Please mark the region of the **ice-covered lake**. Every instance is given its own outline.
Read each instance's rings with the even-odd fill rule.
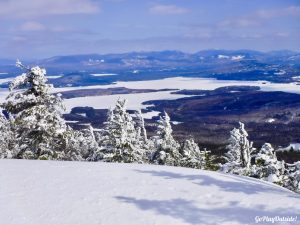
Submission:
[[[117,82],[115,84],[105,85],[99,85],[79,87],[72,87],[54,88],[53,92],[56,93],[66,91],[83,89],[108,88],[125,87],[131,89],[192,89],[213,90],[220,87],[231,86],[239,86],[243,85],[252,86],[259,86],[262,91],[281,91],[300,94],[300,86],[295,83],[273,83],[265,81],[237,81],[219,80],[208,78],[196,78],[175,77],[158,80],[139,81]],[[141,109],[147,107],[141,103],[149,100],[172,99],[177,99],[183,97],[188,97],[185,95],[177,95],[171,94],[171,91],[160,91],[158,92],[114,95],[100,96],[91,96],[74,98],[65,100],[66,111],[69,112],[73,107],[80,106],[87,106],[99,109],[105,109],[113,106],[117,99],[120,97],[128,99],[128,109]],[[8,89],[0,89],[0,101],[3,102],[8,93]],[[157,114],[154,113],[146,115],[150,117]]]
[[[170,78],[158,80],[142,81],[119,82],[109,85],[102,85],[82,87],[74,87],[56,88],[55,91],[60,92],[70,90],[84,89],[103,88],[125,87],[132,89],[192,89],[213,90],[220,87],[245,85],[250,86],[259,86],[262,91],[282,91],[300,94],[300,87],[296,83],[284,84],[272,83],[264,81],[228,81],[205,78],[195,78],[173,77],[175,78]],[[74,98],[64,100],[68,112],[75,106],[88,106],[100,109],[104,109],[108,108],[114,104],[116,100],[120,97],[128,99],[128,109],[141,109],[147,107],[141,103],[149,100],[172,99],[177,99],[183,97],[188,97],[185,95],[175,95],[170,93],[173,91],[162,91],[164,92],[129,94],[102,96],[94,96]]]

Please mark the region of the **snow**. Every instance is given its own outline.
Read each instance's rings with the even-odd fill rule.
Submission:
[[[144,119],[150,119],[154,117],[155,116],[159,116],[160,112],[158,111],[149,111],[151,112],[142,113]]]
[[[116,95],[96,96],[80,97],[76,98],[66,99],[64,100],[64,104],[67,112],[70,112],[72,108],[76,106],[81,107],[89,106],[98,109],[107,109],[111,107],[118,99],[119,98],[127,99],[128,100],[127,107],[129,109],[137,110],[138,109],[144,109],[148,106],[151,106],[149,105],[143,105],[142,103],[146,101],[152,100],[169,99],[175,99],[183,97],[188,97],[185,95],[175,95],[170,93],[173,91],[160,91],[158,92],[143,93],[125,94]],[[149,112],[147,116],[150,116]],[[153,115],[157,115],[155,114],[153,113]]]
[[[49,75],[51,76],[46,76],[47,79],[55,79],[60,78],[64,75]]]
[[[256,224],[256,220],[263,219],[263,216],[273,217],[292,217],[295,221],[300,211],[300,196],[281,187],[259,180],[214,172],[174,167],[132,164],[76,162],[16,160],[0,160],[0,183],[5,185],[0,185],[0,212],[1,224],[10,225],[51,225],[55,224],[68,225],[149,225],[195,225],[199,224],[212,225],[219,225]],[[297,224],[297,222],[280,223],[282,224]]]
[[[66,121],[66,123],[78,123],[80,121],[75,121],[70,120]]]
[[[294,83],[287,84],[279,83],[273,83],[262,81],[227,81],[205,78],[195,78],[173,77],[175,78],[170,78],[158,80],[123,82],[117,82],[116,84],[106,85],[87,86],[83,89],[104,88],[124,87],[132,89],[165,89],[163,88],[172,89],[194,89],[213,90],[220,87],[229,86],[241,85],[256,86],[260,86],[263,91],[283,91],[300,94],[299,86]],[[120,97],[128,99],[128,108],[134,110],[147,108],[141,103],[150,100],[175,99],[183,97],[188,97],[188,95],[175,95],[170,93],[173,91],[165,91],[161,92],[157,92],[129,94],[102,96],[93,96],[81,97],[69,99],[65,99],[64,103],[68,113],[74,106],[87,106],[99,109],[106,109],[112,106],[113,103]],[[84,87],[64,87],[62,88],[55,88],[53,92],[60,92],[70,90],[82,89]]]
[[[247,81],[225,80],[218,80],[211,78],[197,78],[175,77],[170,78],[156,80],[136,81],[123,82],[117,82],[113,84],[107,85],[82,86],[76,87],[66,87],[54,88],[53,92],[60,92],[74,90],[84,89],[105,88],[109,88],[124,87],[134,89],[162,89],[166,88],[171,89],[192,89],[213,90],[220,87],[231,86],[257,86],[261,87],[262,91],[283,91],[291,93],[295,93],[300,94],[300,90],[299,86],[295,83],[273,83],[266,81]]]
[[[137,81],[121,82],[117,82],[113,84],[107,85],[81,86],[77,87],[67,87],[53,88],[52,92],[59,93],[65,91],[85,89],[106,88],[126,87],[132,89],[192,89],[213,90],[220,87],[231,86],[239,86],[243,85],[250,86],[259,86],[262,91],[281,91],[300,94],[300,89],[298,83],[273,83],[266,81],[252,81],[218,80],[211,78],[197,78],[175,77],[157,80]],[[130,94],[104,96],[95,96],[81,97],[70,99],[66,99],[64,102],[67,108],[67,113],[74,107],[79,106],[87,106],[99,109],[107,109],[120,97],[128,99],[128,109],[142,109],[146,107],[140,103],[150,100],[173,99],[177,99],[183,97],[189,97],[186,95],[177,95],[171,94],[171,91],[163,91],[165,92]],[[8,94],[8,89],[0,89],[0,102],[3,102]]]
[[[299,81],[300,80],[300,76],[296,76],[292,77],[294,80]]]
[[[87,117],[86,113],[77,113],[75,114],[79,115],[83,117]]]
[[[176,121],[172,121],[170,122],[174,125],[178,125],[184,123],[182,122]]]
[[[218,59],[229,59],[231,57],[224,55],[218,55]]]
[[[240,55],[236,55],[238,56],[232,56],[231,59],[235,61],[237,61],[242,59],[246,56]]]
[[[272,123],[276,121],[274,118],[270,118],[265,121],[268,123]]]
[[[280,72],[275,72],[274,75],[282,75],[286,74],[286,71],[282,70],[278,71]]]
[[[288,147],[284,148],[281,148],[276,151],[290,151],[290,150],[292,147],[294,151],[300,151],[300,143],[291,143]]]
[[[14,77],[10,77],[8,78],[4,78],[0,79],[0,84],[4,84],[5,83],[10,82],[16,78]]]
[[[96,77],[109,76],[113,76],[118,74],[110,73],[96,73],[94,74],[89,74]]]

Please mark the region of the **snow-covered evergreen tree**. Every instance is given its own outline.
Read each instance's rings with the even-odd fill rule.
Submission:
[[[68,151],[69,154],[72,154],[66,157],[73,159],[72,158],[76,159],[76,153],[75,155],[72,153],[78,149],[82,150],[81,151],[81,157],[84,159],[88,159],[91,155],[99,150],[99,147],[95,137],[94,128],[90,125],[88,125],[87,128],[83,129],[79,131],[73,131],[69,143],[70,148]],[[71,155],[73,154],[74,156]],[[80,160],[82,159],[77,159]]]
[[[3,114],[4,113],[0,112],[0,159],[3,158],[12,158],[13,156],[13,145],[14,139],[10,124],[8,120]]]
[[[140,109],[135,113],[135,117],[136,125],[135,124],[137,135],[138,147],[144,151],[144,157],[143,161],[146,163],[150,162],[148,161],[150,160],[155,148],[154,145],[152,138],[148,139],[147,132],[145,126],[145,122]]]
[[[284,166],[284,162],[282,161],[278,161],[275,151],[271,144],[267,143],[265,143],[261,148],[257,155],[255,157],[255,164],[252,169],[252,173],[254,177],[278,184],[283,184],[285,167]]]
[[[158,122],[157,137],[155,143],[155,151],[152,157],[152,159],[153,163],[157,164],[168,165],[179,166],[181,161],[182,156],[181,155],[179,151],[180,150],[180,146],[178,142],[173,138],[172,133],[172,128],[170,122],[170,118],[166,112],[164,112],[164,115],[160,117],[159,121]]]
[[[15,157],[19,158],[40,159],[65,159],[64,155],[69,143],[68,143],[71,131],[67,129],[65,122],[62,118],[61,113],[63,109],[62,101],[59,95],[54,95],[50,93],[52,85],[46,84],[47,80],[46,76],[46,70],[39,67],[28,68],[24,66],[18,61],[17,66],[27,71],[10,83],[10,91],[12,91],[7,98],[6,102],[2,106],[5,110],[11,114],[13,118],[11,125],[16,134],[15,139],[15,149],[16,153]],[[75,154],[81,155],[77,151]]]
[[[207,152],[204,150],[205,151],[200,151],[199,147],[191,137],[190,139],[186,140],[185,141],[182,148],[180,152],[182,156],[181,162],[181,166],[186,167],[194,168],[199,169],[204,169],[206,166],[206,156]]]
[[[114,109],[110,109],[108,115],[108,120],[105,124],[103,135],[101,142],[101,149],[95,153],[90,158],[93,160],[101,160],[111,162],[123,162],[128,163],[135,162],[142,163],[143,159],[144,150],[139,148],[139,142],[137,139],[137,132],[135,128],[135,124],[130,114],[126,112],[126,100],[118,99]]]
[[[142,115],[141,110],[139,110],[135,113],[136,119],[137,136],[137,139],[145,143],[146,143],[148,139],[147,135],[147,131],[146,131],[144,119]]]
[[[287,166],[286,172],[287,178],[284,182],[283,186],[293,191],[300,193],[300,161],[299,161],[292,164],[286,164]]]
[[[239,122],[240,127],[238,128],[234,128],[230,133],[229,145],[226,147],[230,150],[225,154],[225,158],[226,162],[221,168],[222,171],[225,172],[243,175],[245,175],[249,173],[251,162],[251,154],[253,150],[252,145],[253,143],[248,140],[248,134],[244,127],[244,124],[241,122]]]

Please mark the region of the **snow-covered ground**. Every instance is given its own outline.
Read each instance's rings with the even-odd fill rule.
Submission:
[[[8,78],[1,78],[0,80],[0,84],[4,84],[5,83],[10,82],[16,77],[12,77]]]
[[[46,76],[47,79],[55,79],[63,77],[63,75],[49,75],[51,76]]]
[[[257,219],[289,217],[299,221],[273,224],[299,224],[300,196],[278,186],[254,179],[200,170],[162,166],[126,164],[75,162],[35,161],[25,160],[0,160],[0,223],[4,225],[167,225],[207,225],[266,224],[272,223],[256,223]]]
[[[292,149],[295,151],[300,151],[300,143],[291,143],[288,147],[284,148],[280,148],[276,151],[290,151]]]
[[[112,73],[96,73],[94,74],[89,74],[96,77],[109,76],[114,76],[118,74]]]

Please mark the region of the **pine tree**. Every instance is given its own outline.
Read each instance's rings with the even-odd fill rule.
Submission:
[[[179,151],[180,147],[179,142],[175,141],[172,135],[172,128],[170,122],[170,118],[166,112],[164,112],[164,116],[161,116],[158,122],[157,137],[155,143],[155,151],[152,157],[152,161],[156,164],[169,165],[176,166],[180,166],[180,162],[182,157]]]
[[[122,162],[127,163],[136,162],[141,163],[143,160],[143,150],[139,148],[137,137],[137,133],[135,129],[134,122],[130,114],[126,112],[126,100],[118,99],[114,109],[110,109],[108,115],[108,119],[105,125],[103,136],[101,142],[101,149],[90,157],[95,160],[103,160],[109,162]]]
[[[267,143],[265,143],[261,148],[257,155],[255,157],[255,164],[252,169],[252,173],[254,177],[278,184],[283,184],[285,167],[284,166],[284,162],[282,161],[278,161],[276,155],[275,151],[271,144]]]
[[[199,169],[204,169],[206,166],[206,155],[208,153],[204,150],[205,151],[200,151],[199,147],[194,141],[191,137],[190,139],[186,140],[185,141],[182,148],[180,152],[183,158],[181,160],[181,166],[186,167],[194,168]]]
[[[250,170],[251,160],[251,154],[253,151],[252,145],[253,143],[248,141],[248,134],[244,127],[244,124],[241,122],[239,122],[240,127],[238,128],[234,128],[230,133],[229,145],[227,147],[229,150],[225,155],[226,164],[222,165],[221,170],[225,172],[237,174],[244,175],[248,174]]]
[[[12,158],[13,156],[13,144],[14,140],[13,135],[10,124],[7,118],[0,112],[0,159],[3,158]]]
[[[43,159],[65,159],[64,153],[68,147],[68,139],[72,133],[70,129],[68,129],[62,117],[61,113],[63,109],[62,101],[59,95],[50,94],[51,84],[46,84],[47,80],[45,76],[47,71],[38,67],[27,68],[18,61],[17,66],[25,70],[26,72],[16,78],[10,85],[10,93],[6,101],[2,106],[5,110],[11,114],[13,118],[11,125],[16,135],[15,142],[16,158]]]

